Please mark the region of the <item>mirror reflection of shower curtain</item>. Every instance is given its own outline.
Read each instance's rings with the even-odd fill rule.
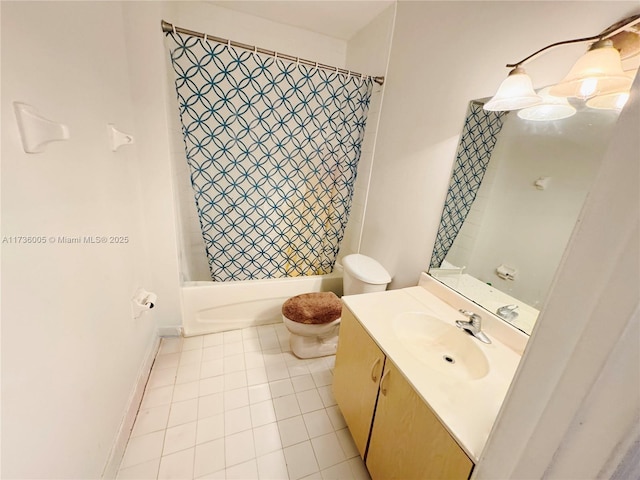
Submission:
[[[504,112],[485,111],[482,104],[471,102],[469,107],[459,143],[450,183],[430,263],[430,268],[436,268],[440,267],[456,238],[470,210],[483,179],[497,140],[497,136],[502,128]]]
[[[333,268],[349,215],[373,81],[306,66],[185,35],[168,32],[170,49],[188,164],[212,279],[216,281],[244,280],[330,273]]]

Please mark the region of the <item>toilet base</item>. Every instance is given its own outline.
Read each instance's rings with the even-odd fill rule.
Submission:
[[[334,334],[323,336],[302,336],[294,333],[290,333],[290,346],[293,353],[300,359],[314,358],[336,354],[338,341],[338,326],[336,326]]]

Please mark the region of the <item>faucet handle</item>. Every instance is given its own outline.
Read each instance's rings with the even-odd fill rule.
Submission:
[[[469,318],[469,322],[480,328],[481,318],[482,317],[478,314],[467,310],[461,309],[459,309],[459,312],[465,316]]]

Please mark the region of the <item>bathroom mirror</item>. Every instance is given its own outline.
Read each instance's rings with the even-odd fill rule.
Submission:
[[[581,102],[570,105],[576,109],[571,117],[557,120],[537,121],[521,118],[518,112],[487,112],[482,109],[483,101],[471,101],[458,148],[456,159],[429,270],[430,275],[526,333],[530,334],[576,222],[613,132],[619,111],[591,108]]]

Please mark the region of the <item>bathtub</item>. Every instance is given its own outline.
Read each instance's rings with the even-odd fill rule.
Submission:
[[[281,322],[281,308],[284,301],[293,296],[309,292],[332,291],[338,295],[342,296],[342,268],[337,264],[332,274],[300,277],[260,280],[225,282],[202,281],[184,282],[182,288],[182,323],[184,337],[232,330],[248,327]]]

